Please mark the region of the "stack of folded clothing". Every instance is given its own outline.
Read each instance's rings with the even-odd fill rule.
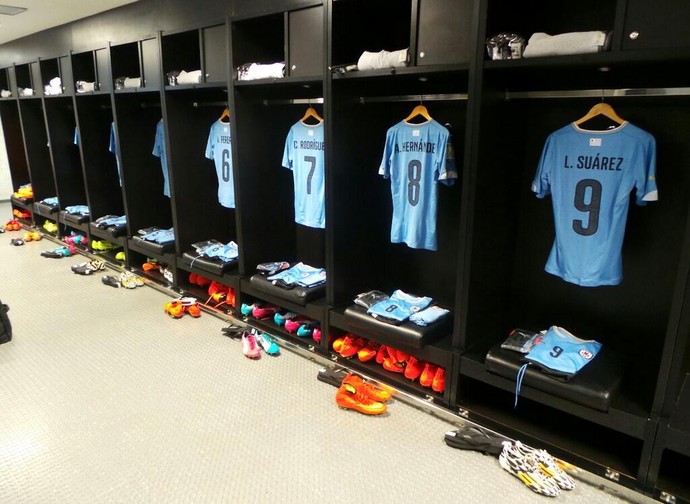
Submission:
[[[127,222],[126,216],[107,215],[99,218],[94,221],[94,223],[98,228],[102,229],[106,229],[112,233],[117,235],[126,230],[126,226]]]
[[[77,93],[81,93],[92,92],[96,90],[96,87],[95,82],[90,82],[79,80],[76,83],[76,91]]]
[[[384,50],[377,52],[364,51],[358,61],[357,66],[359,70],[363,70],[382,69],[407,66],[409,62],[409,49],[400,49],[402,50],[388,51]]]
[[[209,240],[207,241],[199,242],[192,245],[195,249],[197,254],[197,258],[203,257],[216,260],[223,263],[228,263],[236,261],[239,255],[238,249],[238,245],[233,241],[224,244],[216,240]]]
[[[429,297],[418,297],[397,289],[390,297],[379,291],[371,291],[360,295],[354,300],[356,304],[367,308],[367,313],[378,320],[396,325],[402,324],[408,320],[419,326],[427,326],[449,315],[451,311],[432,304],[433,299]]]
[[[193,70],[188,72],[184,70],[179,71],[174,70],[165,75],[167,76],[168,84],[172,86],[176,85],[193,84],[197,84],[202,82],[202,75],[201,70]]]
[[[284,62],[278,62],[276,63],[267,64],[253,63],[245,64],[238,67],[237,72],[237,80],[249,80],[266,79],[270,78],[275,79],[284,77],[285,66]]]
[[[610,44],[610,34],[602,31],[589,31],[587,32],[574,32],[555,35],[551,35],[541,32],[534,33],[529,39],[527,46],[524,50],[523,57],[527,58],[532,57],[594,53],[606,51]]]
[[[62,85],[60,77],[55,77],[49,81],[49,84],[44,86],[44,93],[46,96],[59,95],[63,93]]]
[[[175,242],[175,237],[174,228],[165,229],[161,229],[157,227],[149,227],[151,228],[142,229],[138,231],[139,236],[144,240],[148,241],[162,245],[170,244]]]
[[[33,88],[20,88],[22,87],[18,88],[18,95],[22,97],[34,96],[35,93]]]
[[[141,87],[141,77],[124,77],[120,77],[116,78],[114,84],[116,90],[131,88],[136,88]]]
[[[65,207],[65,211],[70,214],[77,215],[81,215],[86,216],[90,215],[90,211],[87,205],[71,205],[73,206],[69,206]]]
[[[274,285],[285,288],[291,288],[298,286],[309,288],[318,286],[326,283],[326,271],[322,268],[316,268],[300,262],[295,265],[267,277]]]

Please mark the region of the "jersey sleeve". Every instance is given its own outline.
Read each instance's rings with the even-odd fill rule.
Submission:
[[[78,127],[75,127],[74,134],[74,139],[73,141],[74,145],[79,145],[80,141],[80,138],[79,131]]]
[[[110,133],[109,146],[109,152],[116,154],[117,152],[116,141],[115,132],[115,128],[114,123],[111,123]]]
[[[291,170],[293,169],[293,156],[292,143],[294,140],[294,133],[292,128],[291,128],[286,138],[283,155],[282,162],[282,166]]]
[[[636,174],[636,180],[635,184],[636,190],[636,203],[641,206],[646,204],[646,202],[658,200],[658,193],[655,176],[656,166],[656,145],[654,137],[649,134],[649,140],[645,142],[642,150],[641,157]]]
[[[205,157],[208,159],[214,159],[214,146],[215,146],[213,130],[213,125],[210,130],[205,151]]]
[[[163,145],[162,130],[161,123],[159,123],[156,128],[156,132],[154,145],[153,149],[152,154],[157,157],[162,157]]]
[[[551,134],[547,139],[546,143],[542,152],[537,172],[532,184],[531,188],[538,198],[543,198],[550,194],[551,178],[551,172],[555,162],[555,149],[553,136]]]
[[[390,178],[390,171],[395,142],[395,135],[392,127],[387,133],[382,160],[378,172],[378,174],[382,176],[386,179]]]
[[[456,167],[455,155],[452,143],[452,136],[449,134],[444,136],[438,150],[440,157],[438,164],[439,170],[438,177],[438,181],[448,186],[453,185],[458,177]]]

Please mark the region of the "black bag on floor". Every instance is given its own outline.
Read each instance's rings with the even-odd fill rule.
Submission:
[[[0,302],[0,344],[8,342],[12,339],[12,331],[11,324],[8,317],[7,313],[9,310],[9,306]]]

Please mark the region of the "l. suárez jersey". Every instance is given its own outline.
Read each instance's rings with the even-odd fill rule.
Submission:
[[[294,202],[295,222],[312,228],[325,228],[325,192],[324,169],[324,131],[323,122],[316,125],[309,125],[299,121],[291,127],[286,138],[282,162],[282,166],[293,171],[294,189]]]
[[[383,156],[378,173],[385,178],[390,178],[393,209],[391,229],[391,243],[404,243],[413,248],[437,251],[436,226],[437,202],[437,181],[451,186],[457,177],[449,131],[437,121],[432,119],[424,123],[414,124],[402,121],[388,129]]]
[[[621,253],[631,191],[635,188],[637,205],[659,199],[655,177],[656,155],[655,139],[652,135],[629,123],[625,122],[614,129],[602,131],[585,130],[572,123],[550,134],[544,147],[532,188],[539,199],[551,193],[556,233],[556,237],[545,267],[546,271],[572,283],[583,286],[617,285],[622,281],[622,262]]]
[[[215,167],[219,185],[217,194],[219,203],[224,207],[229,208],[235,208],[235,198],[231,147],[230,124],[217,119],[211,126],[205,152],[205,158],[214,160]]]

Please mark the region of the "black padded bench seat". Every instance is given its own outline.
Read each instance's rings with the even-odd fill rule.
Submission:
[[[523,387],[527,386],[576,403],[601,411],[608,411],[612,399],[615,395],[620,384],[622,369],[620,362],[604,347],[593,360],[568,381],[564,381],[553,377],[543,372],[537,367],[532,365],[528,366],[522,383]],[[525,362],[522,354],[514,351],[502,349],[498,344],[490,350],[486,357],[486,367],[488,371],[510,379],[515,380],[519,369]]]
[[[182,259],[182,263],[190,267],[194,267],[210,273],[212,273],[220,276],[225,272],[235,268],[238,263],[237,259],[228,262],[224,262],[220,259],[201,256],[201,257],[194,251],[183,252]]]
[[[93,222],[90,223],[91,232],[94,233],[94,229],[97,235],[99,231],[101,232],[105,232],[109,234],[115,238],[120,237],[125,235],[127,231],[126,225],[116,227],[114,226],[110,226],[106,228],[100,227]]]
[[[13,194],[10,198],[12,203],[17,206],[27,206],[33,203],[33,198],[23,198],[15,197]]]
[[[436,341],[446,336],[452,332],[453,318],[451,314],[427,326],[420,326],[408,320],[399,325],[390,324],[376,319],[367,313],[366,309],[358,305],[351,305],[344,310],[344,314],[348,321],[348,325],[362,336],[393,347],[404,346],[419,349]]]
[[[250,278],[250,284],[256,289],[261,291],[303,306],[310,302],[312,302],[325,296],[326,284],[324,284],[309,288],[297,286],[291,289],[286,289],[275,285],[270,281],[264,275],[257,273]]]
[[[65,210],[60,211],[60,215],[66,222],[71,223],[78,224],[82,224],[90,221],[90,215],[74,214],[69,213]]]
[[[41,202],[34,203],[35,212],[41,215],[45,215],[59,212],[59,206],[46,204]]]
[[[174,249],[176,244],[173,242],[162,244],[146,240],[138,236],[134,236],[132,239],[133,243],[137,246],[150,251],[154,254],[161,255],[164,253]]]

